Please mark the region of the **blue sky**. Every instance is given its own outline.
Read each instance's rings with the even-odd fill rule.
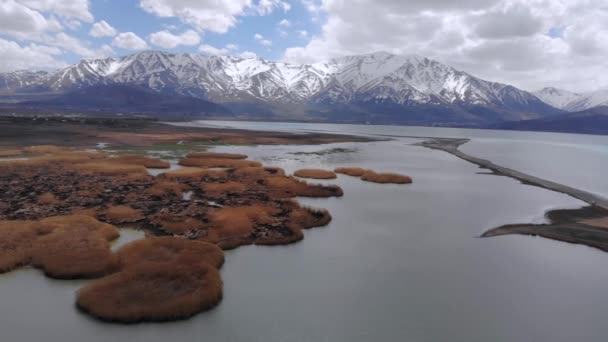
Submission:
[[[299,63],[319,62],[335,57],[384,51],[396,54],[418,54],[444,63],[484,79],[506,83],[530,90],[553,86],[575,91],[587,91],[608,86],[608,1],[604,0],[367,0],[0,0],[0,72],[21,69],[53,69],[60,68],[84,58],[115,57],[150,49],[181,52],[233,55]]]
[[[286,49],[295,46],[303,46],[320,31],[321,15],[310,10],[316,6],[316,0],[152,0],[0,0],[0,39],[17,44],[16,49],[25,50],[30,47],[38,54],[45,48],[60,48],[60,53],[48,53],[41,61],[51,61],[51,68],[63,64],[76,62],[81,59],[124,55],[143,50],[154,49],[177,52],[238,55],[253,56],[274,60],[281,60]],[[106,25],[106,33],[93,34],[91,29],[100,24]],[[160,31],[165,39],[160,41],[154,38]],[[224,19],[216,24],[213,19],[218,17]],[[187,34],[188,39],[182,39],[182,34]],[[126,34],[126,41],[120,38]]]

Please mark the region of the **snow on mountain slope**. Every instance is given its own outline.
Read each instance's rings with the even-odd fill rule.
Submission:
[[[561,89],[551,87],[547,87],[533,93],[535,95],[540,99],[546,103],[554,107],[561,109],[565,109],[569,104],[582,98],[583,94],[576,93]]]
[[[22,88],[35,87],[53,92],[63,93],[94,85],[126,84],[146,87],[161,93],[184,95],[223,103],[246,102],[265,102],[275,104],[316,104],[320,105],[366,103],[390,103],[398,105],[466,106],[487,106],[524,113],[553,110],[532,94],[507,85],[486,81],[433,60],[417,55],[399,56],[383,52],[338,58],[322,63],[299,65],[253,58],[249,59],[225,56],[210,56],[186,54],[178,54],[156,51],[146,51],[122,57],[91,60],[84,60],[79,63],[46,75],[35,82],[24,83]]]
[[[608,106],[608,89],[604,89],[593,92],[584,94],[579,98],[569,103],[565,108],[567,110],[571,112],[576,112],[585,110],[600,106]]]
[[[34,71],[20,70],[12,72],[4,73],[0,73],[0,93],[11,93],[17,90],[38,82],[48,74],[44,71]]]

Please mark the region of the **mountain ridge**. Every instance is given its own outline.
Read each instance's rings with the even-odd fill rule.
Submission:
[[[266,106],[269,110],[291,112],[298,116],[308,116],[334,122],[348,114],[341,111],[351,111],[354,116],[349,121],[364,122],[377,120],[388,123],[443,123],[441,116],[426,113],[444,113],[449,120],[473,125],[503,121],[529,119],[558,114],[562,112],[547,104],[531,93],[506,84],[487,81],[428,58],[416,55],[401,56],[382,52],[336,58],[324,62],[309,64],[292,64],[261,59],[172,53],[157,51],[145,51],[123,57],[85,60],[60,70],[45,74],[31,74],[27,77],[16,74],[0,74],[0,93],[5,96],[24,94],[64,94],[92,86],[128,85],[145,88],[167,95],[192,97],[217,103],[248,114],[249,108]],[[3,82],[13,87],[1,87]]]

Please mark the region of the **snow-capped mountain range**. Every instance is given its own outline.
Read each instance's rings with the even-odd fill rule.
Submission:
[[[562,109],[569,112],[578,112],[601,106],[608,106],[608,89],[597,90],[597,91],[586,93],[576,93],[552,87],[548,87],[533,93],[539,98],[546,103],[556,108]]]
[[[310,115],[333,115],[337,112],[341,118],[348,112],[356,113],[363,120],[383,118],[404,119],[415,117],[420,120],[441,121],[442,115],[449,121],[460,120],[475,122],[510,120],[538,117],[560,113],[553,106],[562,107],[563,96],[536,95],[509,85],[483,80],[430,59],[416,55],[402,56],[381,52],[333,59],[325,62],[312,64],[291,64],[254,58],[248,59],[225,56],[211,56],[148,51],[117,58],[84,60],[74,65],[50,73],[22,71],[0,74],[0,95],[5,97],[17,94],[64,94],[92,86],[127,85],[150,89],[159,93],[193,97],[231,106],[238,104],[238,110],[248,112],[247,103],[283,111],[294,108]]]

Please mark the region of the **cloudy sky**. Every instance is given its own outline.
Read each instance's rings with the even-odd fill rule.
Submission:
[[[309,63],[345,55],[384,51],[399,54],[417,54],[432,58],[485,79],[504,82],[529,90],[553,86],[575,91],[587,91],[608,87],[608,0],[291,0],[0,0],[0,71],[29,68],[44,69],[58,68],[85,58],[123,55],[147,49],[155,49],[179,52],[237,55],[298,63]]]

